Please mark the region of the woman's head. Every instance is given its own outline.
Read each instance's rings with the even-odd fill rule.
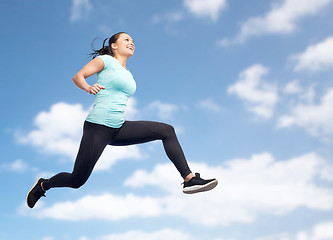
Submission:
[[[94,52],[90,54],[93,58],[94,58],[99,55],[105,55],[105,54],[113,56],[120,55],[124,55],[128,57],[132,56],[134,53],[135,48],[134,43],[134,42],[130,36],[125,32],[120,32],[115,34],[111,37],[110,38],[106,38],[103,42],[103,46],[102,48],[98,50],[94,50]]]

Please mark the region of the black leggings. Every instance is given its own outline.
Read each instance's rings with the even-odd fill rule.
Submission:
[[[168,157],[173,163],[183,178],[184,178],[191,173],[183,152],[176,135],[173,127],[167,124],[149,121],[125,121],[121,128],[113,128],[102,125],[92,123],[85,121],[84,128],[79,150],[75,162],[73,172],[69,173],[62,172],[54,176],[43,183],[43,188],[46,190],[56,187],[66,187],[79,188],[87,181],[92,172],[94,167],[102,153],[104,149],[107,145],[119,146],[123,146],[144,143],[156,140],[162,140],[165,151]]]

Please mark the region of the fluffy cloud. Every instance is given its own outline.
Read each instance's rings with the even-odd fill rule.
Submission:
[[[95,170],[104,170],[109,169],[117,162],[124,159],[132,159],[130,160],[146,158],[145,157],[145,155],[141,152],[139,147],[135,145],[131,145],[133,146],[107,146],[102,154],[95,167]]]
[[[144,174],[144,171],[139,171],[126,181],[126,185],[130,185],[134,187],[140,187],[147,185],[161,187],[171,194],[163,200],[166,205],[166,213],[182,217],[193,223],[204,224],[210,226],[227,225],[233,222],[253,222],[260,213],[279,215],[288,213],[300,206],[316,209],[329,210],[333,209],[333,191],[331,189],[315,185],[316,178],[326,179],[323,173],[327,167],[325,162],[320,157],[313,153],[311,153],[285,161],[276,161],[269,153],[261,153],[263,154],[254,155],[249,159],[237,159],[229,161],[225,166],[209,167],[204,164],[191,164],[193,169],[199,169],[204,177],[215,176],[220,180],[220,184],[217,189],[205,194],[185,197],[177,194],[176,189],[171,189],[174,184],[174,180],[169,176],[166,166],[159,166],[155,168],[153,172]],[[165,186],[158,186],[161,182],[165,182]],[[192,218],[193,215],[201,217],[196,218]]]
[[[78,150],[82,133],[82,128],[84,120],[88,113],[88,111],[83,109],[82,105],[78,104],[57,103],[52,106],[48,112],[42,112],[37,115],[34,120],[35,129],[26,134],[18,134],[17,138],[20,143],[31,145],[46,153],[64,156],[70,159],[74,160]],[[114,163],[122,159],[130,158],[133,159],[141,159],[143,156],[138,146],[133,146],[115,147],[107,146],[96,166],[97,170],[109,169]],[[129,107],[127,113],[130,117],[136,116],[137,112],[135,106],[135,100],[129,101]]]
[[[157,100],[149,104],[148,109],[153,112],[160,118],[163,119],[163,120],[172,118],[175,113],[178,112],[179,108],[179,107],[173,104],[165,103],[160,102],[162,101]]]
[[[292,81],[288,83],[287,83],[283,90],[285,92],[283,93],[290,94],[298,94],[302,92],[303,90],[301,86],[300,85],[299,81],[297,79]]]
[[[129,178],[125,181],[124,185],[136,188],[142,188],[148,186],[157,186],[162,189],[169,193],[177,194],[179,191],[179,189],[174,187],[179,184],[179,174],[175,171],[175,167],[171,164],[157,164],[154,169],[152,173],[148,173],[144,170],[138,170]],[[166,181],[168,178],[167,183],[158,186],[158,183],[162,183]]]
[[[70,20],[72,22],[80,20],[83,16],[87,15],[92,9],[92,4],[91,6],[90,0],[73,0],[72,5]]]
[[[142,240],[178,240],[182,239],[183,240],[195,240],[196,238],[187,233],[185,233],[181,231],[168,228],[167,228],[165,229],[164,229],[152,232],[145,232],[138,230],[133,230],[123,233],[115,233],[108,235],[99,237],[95,237],[95,239],[100,240],[131,240],[135,239]],[[51,237],[45,237],[41,240],[52,240],[55,238]],[[90,239],[84,236],[77,239],[80,240],[88,240]]]
[[[73,221],[92,219],[116,220],[125,219],[133,217],[155,217],[161,214],[163,210],[162,207],[156,199],[151,197],[139,197],[132,194],[128,194],[124,196],[117,196],[106,193],[106,194],[95,196],[86,196],[74,202],[69,201],[67,202],[57,203],[50,207],[46,208],[39,208],[35,213],[29,213],[38,218],[49,218]],[[44,202],[38,202],[39,205]]]
[[[333,118],[333,87],[326,92],[326,93],[321,99],[319,103],[315,105],[312,101],[304,102],[306,103],[300,102],[292,106],[289,114],[284,115],[279,118],[278,123],[278,127],[283,128],[293,126],[297,126],[305,129],[311,134],[315,136],[325,136],[333,134],[333,124],[332,126]]]
[[[130,120],[134,120],[140,116],[139,111],[137,108],[137,102],[135,98],[131,97],[132,98],[129,98],[126,109],[125,114],[125,119]]]
[[[19,159],[15,161],[10,163],[4,163],[0,165],[0,170],[3,169],[7,171],[10,171],[20,173],[26,171],[28,167],[28,164],[23,161],[24,160]]]
[[[231,160],[220,166],[208,166],[204,164],[194,163],[190,164],[193,170],[198,169],[204,178],[215,177],[221,182],[217,188],[210,192],[193,195],[184,195],[178,187],[180,179],[172,164],[157,165],[150,173],[140,169],[125,181],[125,187],[142,188],[149,186],[159,188],[165,192],[164,196],[154,197],[129,195],[119,196],[108,194],[84,197],[75,201],[61,202],[49,207],[36,208],[34,212],[29,211],[25,213],[40,218],[52,218],[68,220],[97,219],[104,219],[114,221],[127,218],[138,217],[176,216],[185,219],[191,223],[209,226],[224,226],[236,222],[249,223],[254,221],[259,214],[282,215],[287,214],[299,207],[304,207],[316,210],[329,211],[333,209],[333,190],[319,183],[323,182],[332,181],[332,172],[328,173],[327,169],[333,169],[324,160],[315,153],[311,153],[284,161],[276,161],[271,154],[267,153],[254,155],[248,159],[237,159]]]
[[[88,240],[90,239],[84,236],[81,237],[77,240]]]
[[[269,70],[260,64],[255,64],[246,69],[240,73],[238,81],[234,84],[230,86],[227,90],[229,94],[236,94],[240,98],[244,100],[248,110],[256,114],[261,117],[266,118],[271,118],[273,114],[274,107],[278,99],[277,90],[274,84],[269,83],[264,81],[262,78]]]
[[[333,37],[329,37],[323,41],[314,45],[309,46],[304,52],[296,55],[292,57],[297,62],[295,67],[294,69],[295,71],[306,70],[315,71],[324,70],[329,68],[333,69]]]
[[[184,0],[184,4],[187,9],[194,14],[199,17],[209,17],[213,20],[216,21],[218,18],[219,14],[222,9],[226,7],[228,1],[224,0],[204,0],[206,1],[198,0]]]
[[[286,34],[291,33],[296,29],[296,25],[298,21],[308,15],[312,15],[317,13],[333,1],[331,0],[284,0],[277,4],[275,3],[270,11],[262,16],[254,17],[251,18],[241,25],[241,29],[238,35],[232,40],[226,39],[226,38],[221,41],[221,44],[225,46],[234,43],[241,43],[245,41],[252,36],[267,34],[278,33]]]
[[[18,135],[18,140],[22,143],[32,145],[45,152],[53,154],[60,154],[72,158],[77,154],[78,145],[82,132],[83,123],[88,112],[83,109],[82,105],[78,104],[57,103],[50,107],[50,112],[41,112],[35,117],[34,122],[36,129],[25,135],[21,134]]]
[[[280,239],[287,240],[326,240],[333,239],[333,221],[329,221],[331,222],[323,222],[316,225],[311,229],[309,230],[300,231],[294,234],[288,233],[284,233],[272,236],[263,237],[258,239],[259,240],[282,240]]]
[[[108,236],[102,237],[101,240],[131,240],[136,239],[153,240],[157,240],[155,239],[162,240],[181,240],[179,239],[186,240],[190,240],[194,238],[188,234],[176,230],[170,229],[164,229],[159,231],[153,232],[148,232],[136,231],[134,230],[126,233],[116,234],[112,234]]]

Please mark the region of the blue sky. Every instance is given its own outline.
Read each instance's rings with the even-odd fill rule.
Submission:
[[[41,240],[128,240],[132,239],[205,240],[281,240],[333,239],[333,81],[333,47],[333,0],[276,0],[272,1],[188,0],[171,1],[97,0],[47,1],[31,0],[23,1],[0,1],[2,91],[1,95],[0,142],[2,155],[0,163],[1,217],[0,240],[32,239]],[[206,178],[215,177],[219,180],[219,187],[209,193],[187,196],[182,193],[182,180],[164,153],[161,141],[128,147],[107,147],[89,181],[80,189],[53,189],[31,210],[25,204],[26,194],[37,177],[49,177],[58,172],[71,171],[82,133],[82,124],[95,98],[75,87],[71,80],[74,74],[89,61],[92,40],[97,37],[95,48],[100,47],[102,40],[119,31],[127,31],[135,41],[136,53],[127,63],[137,83],[137,91],[129,103],[126,118],[133,120],[153,120],[167,122],[174,126],[192,171],[199,172]],[[96,77],[92,76],[88,80],[92,85]]]

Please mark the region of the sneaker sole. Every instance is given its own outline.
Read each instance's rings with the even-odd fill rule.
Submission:
[[[208,183],[204,185],[197,185],[189,187],[187,187],[183,189],[183,193],[187,194],[191,194],[196,193],[203,192],[211,190],[217,186],[218,185],[218,181],[216,180],[213,181]]]
[[[28,201],[28,197],[31,192],[36,186],[38,183],[40,179],[41,179],[43,178],[38,178],[32,187],[27,194],[26,198],[26,202],[29,207],[31,208],[33,208],[29,206]]]

